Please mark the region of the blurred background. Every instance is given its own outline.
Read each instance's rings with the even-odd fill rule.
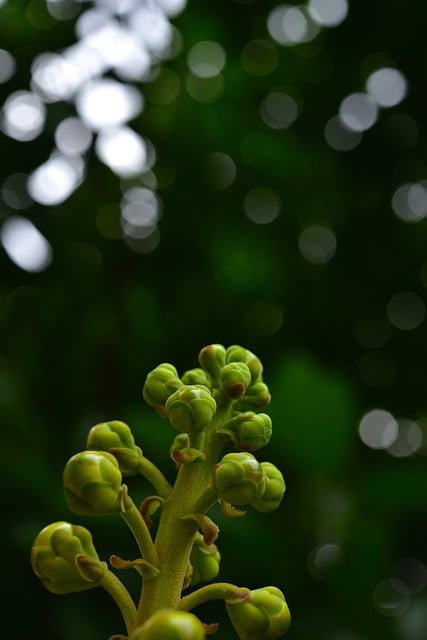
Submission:
[[[425,640],[427,625],[426,511],[427,505],[427,403],[425,391],[427,351],[427,185],[425,39],[427,12],[421,2],[320,0],[283,4],[270,0],[102,0],[0,0],[0,316],[1,338],[0,373],[3,618],[3,634],[23,638],[41,634],[47,640],[99,640],[124,631],[118,613],[102,590],[57,597],[46,591],[30,569],[29,552],[34,536],[48,523],[64,519],[90,527],[100,556],[136,554],[123,522],[114,518],[89,520],[70,514],[62,493],[61,474],[67,458],[84,447],[87,431],[96,422],[118,418],[128,422],[145,454],[156,461],[171,480],[175,472],[167,450],[175,433],[145,405],[140,392],[147,373],[160,362],[170,361],[182,372],[197,365],[198,350],[209,343],[241,344],[260,356],[272,395],[273,438],[257,457],[274,462],[284,473],[288,489],[279,511],[264,516],[250,511],[240,520],[214,514],[221,529],[222,579],[253,588],[273,583],[285,592],[293,617],[289,640]],[[207,621],[220,620],[219,640],[233,636],[221,603],[200,612]],[[142,498],[151,489],[131,477],[131,494]],[[132,591],[136,577],[125,575]]]

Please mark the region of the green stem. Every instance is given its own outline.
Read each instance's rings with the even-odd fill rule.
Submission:
[[[142,456],[138,468],[138,472],[150,482],[157,492],[162,498],[166,498],[171,493],[172,488],[159,468],[146,457]]]
[[[247,599],[250,594],[250,590],[246,588],[240,588],[230,583],[215,583],[203,587],[182,598],[178,604],[177,609],[185,611],[190,611],[196,607],[209,601],[216,600],[216,599],[238,601]]]
[[[130,634],[135,625],[136,613],[137,613],[135,605],[128,591],[121,581],[111,571],[107,570],[104,573],[101,579],[100,584],[109,594],[113,598],[120,610],[126,627],[127,633]]]
[[[210,426],[203,432],[203,438],[196,438],[197,444],[202,446],[203,457],[180,466],[174,487],[163,505],[155,542],[159,563],[160,574],[152,580],[144,583],[137,615],[137,621],[140,625],[155,611],[161,608],[176,608],[180,601],[183,584],[198,523],[192,519],[184,519],[184,516],[205,512],[216,500],[213,482],[215,466],[224,444],[224,437],[218,434],[217,430],[228,416],[228,409],[219,408]]]
[[[123,499],[123,510],[121,513],[122,518],[124,519],[132,532],[137,543],[142,556],[145,560],[156,567],[158,566],[158,558],[152,538],[148,528],[140,512],[129,495],[126,492]]]

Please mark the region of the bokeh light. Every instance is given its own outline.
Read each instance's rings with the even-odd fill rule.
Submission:
[[[299,249],[302,257],[310,263],[319,265],[327,263],[335,254],[337,245],[335,235],[331,229],[324,225],[320,224],[307,225],[301,232],[298,241]]]
[[[200,78],[213,78],[219,74],[225,66],[226,58],[225,52],[222,46],[215,42],[209,41],[200,41],[191,48],[187,56],[187,60],[190,71],[196,76]]]
[[[402,73],[396,69],[392,68],[381,68],[371,74],[366,83],[366,90],[372,97],[380,107],[392,107],[400,103],[405,97],[407,93],[407,83],[406,79]]]
[[[24,91],[16,91],[7,98],[3,106],[2,115],[1,127],[4,133],[13,138],[20,141],[29,141],[34,139],[39,136],[44,127],[45,122],[46,110],[44,105],[40,98],[32,92]]]
[[[147,150],[146,143],[140,135],[128,127],[117,127],[115,128],[108,128],[101,131],[96,139],[95,148],[98,157],[118,175],[122,177],[130,177],[135,176],[143,172],[147,167]]]
[[[378,612],[385,616],[400,616],[410,607],[410,592],[404,583],[399,580],[393,579],[389,579],[381,582],[375,587],[373,594],[373,599],[374,605]]]
[[[328,27],[333,27],[337,26],[343,22],[347,16],[349,7],[348,6],[348,0],[309,0],[307,7],[309,14],[314,21],[323,26]]]
[[[92,143],[92,133],[81,121],[81,120],[75,117],[70,117],[62,120],[55,131],[55,139],[56,145],[59,151],[66,155],[71,155],[82,154],[86,152]]]
[[[331,147],[337,151],[350,151],[356,148],[362,140],[362,135],[360,131],[349,130],[343,123],[340,117],[334,115],[326,124],[324,132],[325,138],[330,147]]]
[[[142,97],[140,92],[132,86],[117,82],[111,79],[101,79],[87,84],[83,88],[76,98],[76,109],[83,123],[89,128],[95,131],[99,131],[105,127],[113,127],[124,123],[130,120],[140,113],[142,106]]]
[[[216,190],[223,190],[231,186],[236,179],[237,171],[236,165],[233,159],[228,154],[221,152],[212,152],[205,157],[203,165],[205,177],[210,187]]]
[[[274,8],[268,16],[267,25],[268,30],[271,36],[275,41],[284,46],[292,46],[313,40],[319,34],[319,25],[312,20],[305,6],[293,6],[285,4],[281,4]]]
[[[360,421],[358,430],[360,438],[364,444],[373,449],[388,449],[396,439],[398,434],[398,423],[391,413],[382,409],[373,409],[364,415]]]
[[[0,83],[5,83],[14,75],[16,67],[16,63],[15,59],[10,52],[0,48]]]
[[[406,222],[418,222],[427,216],[427,185],[423,182],[416,182],[400,185],[395,191],[392,197],[391,204],[393,210],[397,217]]]
[[[392,296],[387,306],[387,313],[390,323],[399,329],[404,330],[413,330],[423,323],[426,313],[426,308],[425,304],[419,295],[407,291],[403,291]]]
[[[30,174],[27,185],[28,191],[33,200],[46,206],[55,206],[65,201],[82,181],[84,173],[84,164],[81,158],[77,156],[72,157],[54,153],[49,160],[41,165]]]
[[[260,187],[255,187],[248,191],[244,199],[244,209],[247,216],[251,221],[257,224],[266,224],[270,223],[279,215],[281,207],[280,199],[277,193],[270,188]]]
[[[273,91],[266,96],[261,105],[260,110],[261,118],[266,125],[273,129],[284,129],[289,127],[297,119],[299,112],[298,104],[295,99],[286,93],[277,91]]]
[[[341,103],[339,109],[339,116],[342,122],[350,131],[363,132],[367,130],[375,124],[378,116],[378,109],[374,100],[367,94],[360,92],[356,92],[346,97]]]
[[[343,555],[340,547],[337,544],[327,543],[316,546],[310,553],[307,560],[307,566],[309,571],[312,576],[318,579],[325,579],[343,559]]]
[[[404,557],[393,567],[391,574],[392,578],[396,579],[405,584],[411,595],[419,594],[427,585],[427,567],[421,560],[411,557]]]
[[[28,176],[23,173],[16,173],[9,176],[5,179],[1,188],[1,196],[4,203],[12,209],[17,210],[23,210],[28,208],[33,204],[33,200],[29,195],[27,189],[27,184]]]
[[[64,21],[75,18],[76,42],[55,52],[41,52],[34,58],[31,68],[31,91],[16,91],[7,98],[2,108],[0,127],[6,135],[20,141],[31,141],[41,134],[46,124],[47,104],[58,102],[74,104],[77,114],[69,113],[55,126],[56,150],[49,159],[33,170],[28,179],[28,193],[34,201],[47,206],[59,204],[71,196],[85,177],[85,166],[81,156],[89,150],[93,139],[92,132],[96,133],[95,150],[100,160],[121,178],[136,177],[150,170],[155,159],[150,143],[126,125],[140,114],[145,104],[140,86],[136,87],[131,83],[163,77],[163,88],[153,92],[153,103],[167,105],[176,98],[180,89],[180,81],[172,71],[160,68],[161,61],[177,54],[181,46],[180,34],[169,21],[169,17],[178,15],[186,5],[185,0],[159,0],[142,4],[136,0],[106,0],[82,9],[82,3],[69,0],[48,0],[46,18]],[[222,69],[225,63],[225,51],[216,43],[205,42],[193,49],[190,58],[194,63],[191,75],[201,81],[215,80],[206,87],[190,81],[190,93],[198,100],[211,101],[223,91],[223,78],[215,72],[211,78],[208,68]],[[15,58],[7,51],[0,48],[0,82],[6,82],[15,72]],[[27,16],[31,23],[41,29],[43,21],[33,2]],[[15,203],[15,208],[23,208],[10,189],[4,188],[5,199]],[[197,63],[197,56],[206,58]]]
[[[277,49],[272,43],[266,40],[257,39],[249,42],[244,46],[241,55],[241,63],[244,70],[248,73],[254,76],[261,77],[266,76],[273,72],[277,67],[279,62],[279,57]]]
[[[0,237],[2,245],[9,257],[17,266],[26,271],[31,272],[39,272],[43,270],[50,264],[52,257],[52,250],[50,245],[46,239],[29,219],[18,216],[10,216],[3,224],[0,231]]]
[[[423,435],[419,426],[415,421],[404,419],[397,420],[398,426],[398,433],[396,438],[392,444],[387,449],[388,453],[397,458],[408,457],[419,451],[423,443]]]

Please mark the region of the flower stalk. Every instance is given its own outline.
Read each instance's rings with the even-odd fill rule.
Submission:
[[[237,635],[242,640],[265,640],[282,637],[289,623],[289,612],[282,592],[274,586],[254,591],[228,583],[220,582],[197,586],[215,578],[220,570],[221,555],[215,543],[220,531],[207,514],[217,501],[229,516],[244,515],[235,505],[248,505],[262,513],[278,508],[286,489],[281,472],[269,462],[258,462],[252,452],[268,444],[272,433],[271,420],[267,414],[256,412],[268,404],[271,395],[262,379],[263,367],[258,357],[244,347],[213,344],[201,350],[199,357],[200,367],[187,371],[180,378],[175,366],[164,362],[148,374],[143,389],[143,398],[177,433],[170,449],[177,470],[174,484],[170,484],[160,469],[143,455],[128,425],[119,421],[100,423],[89,431],[86,450],[74,455],[65,466],[63,477],[65,494],[71,510],[80,515],[118,514],[125,520],[136,542],[140,557],[133,560],[123,560],[113,554],[110,559],[112,568],[118,570],[134,569],[141,575],[141,590],[135,602],[119,578],[97,556],[89,531],[84,528],[66,523],[55,523],[45,528],[36,538],[32,552],[33,569],[48,589],[56,593],[81,591],[101,586],[111,595],[121,612],[129,640],[150,640],[154,638],[199,640],[215,630],[217,625],[205,625],[190,611],[209,600],[223,600]],[[138,509],[121,478],[128,475],[141,475],[156,491]],[[224,446],[232,444],[238,452],[223,454]],[[159,514],[155,526],[151,517],[156,510]],[[258,626],[252,634],[252,617]]]

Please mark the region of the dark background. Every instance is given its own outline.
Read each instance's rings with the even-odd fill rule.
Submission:
[[[336,28],[324,29],[313,42],[292,47],[279,47],[267,34],[266,19],[276,2],[191,1],[174,22],[182,37],[182,53],[163,64],[181,80],[181,90],[174,102],[162,107],[153,100],[157,82],[138,84],[147,101],[144,111],[131,125],[152,141],[158,154],[154,170],[163,207],[158,248],[148,254],[137,253],[123,239],[106,237],[99,228],[99,211],[108,205],[118,226],[121,181],[89,151],[87,178],[65,203],[49,209],[35,203],[26,213],[53,246],[53,262],[40,274],[23,271],[0,250],[0,378],[1,452],[3,635],[64,640],[104,638],[123,629],[118,614],[103,591],[57,597],[45,591],[29,567],[29,552],[34,535],[49,522],[65,519],[90,527],[100,556],[134,553],[123,523],[112,518],[89,521],[70,514],[61,490],[61,471],[68,457],[83,447],[88,428],[101,420],[122,419],[131,426],[142,449],[172,478],[174,470],[167,452],[174,430],[145,406],[140,392],[147,372],[160,362],[171,361],[181,372],[196,365],[199,348],[214,342],[244,345],[260,356],[272,395],[273,438],[258,458],[273,461],[284,473],[288,489],[279,511],[266,516],[250,511],[244,518],[230,520],[216,513],[221,530],[219,545],[223,559],[220,578],[253,588],[274,583],[285,592],[293,617],[289,640],[424,640],[427,627],[426,560],[426,396],[427,322],[407,331],[390,324],[386,307],[397,292],[411,292],[426,302],[427,222],[405,223],[394,214],[390,200],[398,185],[427,179],[425,36],[426,12],[421,2],[351,2],[347,19]],[[12,52],[18,64],[15,75],[1,87],[3,101],[12,91],[29,88],[31,61],[40,52],[58,50],[74,41],[73,20],[59,22],[51,18],[41,2],[8,2],[0,8],[0,47]],[[368,73],[381,64],[398,68],[408,80],[409,93],[400,105],[380,111],[378,120],[353,151],[339,153],[326,143],[323,129],[347,94],[363,90]],[[411,456],[392,456],[388,451],[369,449],[357,435],[361,416],[378,407],[401,419],[417,420],[425,441]],[[187,52],[201,39],[219,42],[227,54],[222,95],[212,102],[197,101],[186,92]],[[72,114],[72,105],[50,105],[46,129],[36,141],[20,143],[0,133],[0,182],[13,173],[29,173],[46,158],[52,146],[52,132],[62,113]],[[300,97],[301,111],[291,129],[273,130],[260,121],[259,105],[269,91],[290,85]],[[325,264],[312,264],[302,257],[298,243],[302,229],[313,222],[332,228],[337,243],[336,254]],[[280,196],[281,214],[269,224],[257,224],[246,217],[243,203],[248,190],[258,186],[270,188]],[[270,42],[279,58],[276,68],[266,75],[249,73],[242,65],[242,48],[255,38]],[[236,180],[227,189],[219,189],[205,159],[214,151],[229,155],[237,166]],[[232,637],[220,603],[206,608],[205,619],[224,621],[217,638]],[[404,114],[416,124],[417,136],[397,131],[391,117]],[[130,490],[144,496],[145,484],[131,480]],[[379,322],[385,338],[368,341]],[[0,203],[1,220],[16,213]]]

